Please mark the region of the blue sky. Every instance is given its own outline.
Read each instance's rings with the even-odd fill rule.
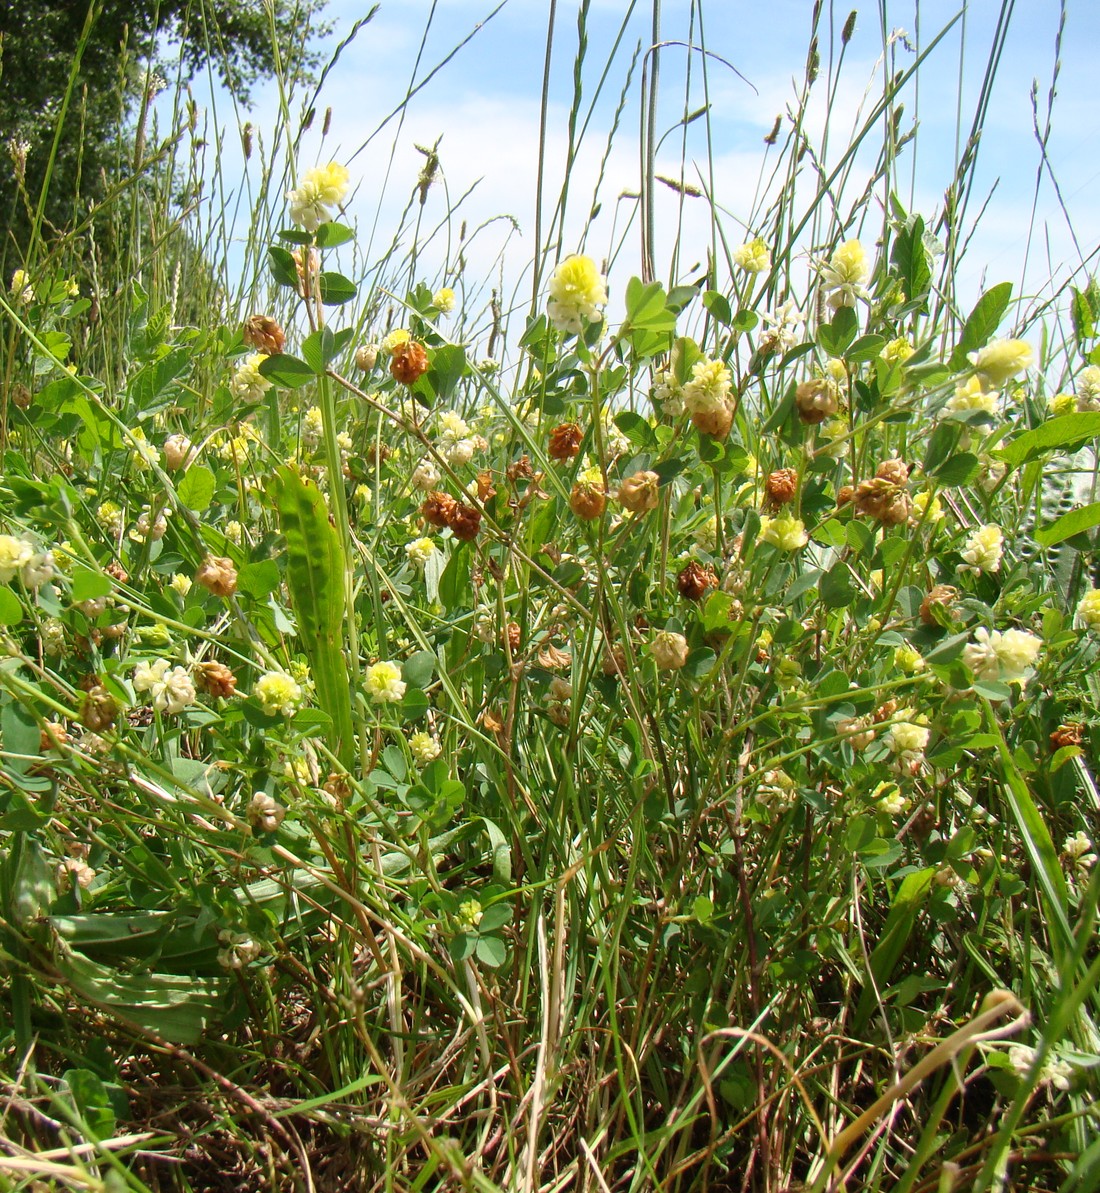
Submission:
[[[383,0],[379,13],[346,50],[327,81],[319,106],[332,106],[330,133],[322,139],[318,122],[303,142],[300,165],[333,159],[348,162],[358,190],[351,208],[363,246],[375,226],[374,253],[384,248],[396,229],[424,159],[414,146],[439,144],[443,183],[430,191],[423,226],[434,227],[467,191],[453,223],[451,243],[437,235],[419,263],[429,285],[452,279],[457,249],[453,233],[464,217],[470,231],[486,223],[466,249],[470,302],[485,300],[484,280],[523,301],[531,287],[523,271],[535,254],[535,179],[540,95],[549,6],[546,0],[510,0],[489,20],[495,4],[459,0]],[[792,104],[804,74],[811,0],[720,0],[703,4],[705,40],[713,58],[708,75],[714,161],[708,162],[703,120],[689,126],[685,146],[675,128],[685,109],[685,66],[692,59],[691,110],[704,102],[698,56],[672,44],[662,50],[658,131],[672,130],[658,156],[658,172],[679,177],[683,150],[687,183],[706,182],[713,168],[715,195],[732,241],[751,216],[764,158],[763,137]],[[1001,279],[1020,285],[1039,160],[1030,96],[1034,79],[1044,121],[1060,12],[1058,0],[1017,0],[981,141],[979,175],[970,218],[991,193],[960,275],[964,294]],[[1094,76],[1100,56],[1100,3],[1068,0],[1049,156],[1069,217],[1063,212],[1048,175],[1040,183],[1025,292],[1037,293],[1050,274],[1080,266],[1100,244],[1100,108]],[[650,5],[639,2],[614,57],[576,163],[561,244],[566,253],[582,246],[596,258],[618,254],[612,277],[637,270],[639,236],[628,224],[634,202],[617,197],[638,190],[640,70],[634,72],[603,174],[598,219],[588,219],[609,133],[635,46],[650,44]],[[961,84],[963,124],[968,129],[1001,5],[993,0],[973,0],[905,95],[905,127],[919,114],[915,163],[911,146],[903,157],[896,187],[903,201],[930,220],[941,207],[956,151],[956,114]],[[871,104],[882,77],[883,32],[877,5],[862,4],[835,90],[830,91],[828,37],[821,38],[822,70],[806,122],[813,143],[819,148],[829,106],[829,163],[843,150],[861,104]],[[554,34],[546,192],[552,203],[560,191],[577,43],[578,3],[560,0]],[[668,281],[677,240],[681,277],[696,276],[709,238],[705,202],[657,187],[658,275]],[[962,8],[961,0],[886,1],[886,30],[905,29],[890,50],[902,70]],[[629,6],[629,0],[591,0],[582,88],[586,112]],[[403,116],[369,138],[412,83],[418,83],[483,21],[475,35],[412,101]],[[661,36],[669,42],[689,39],[691,3],[664,1]],[[369,7],[365,0],[329,0],[339,39]],[[275,89],[261,88],[252,118],[260,129],[275,123]],[[840,29],[852,5],[825,0],[821,30]]]

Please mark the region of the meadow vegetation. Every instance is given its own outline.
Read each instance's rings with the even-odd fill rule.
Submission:
[[[1093,773],[1100,737],[1097,446],[1100,435],[1100,292],[1081,263],[1031,297],[998,277],[964,304],[953,283],[968,242],[978,141],[960,112],[961,150],[937,211],[908,210],[898,179],[915,126],[903,109],[921,72],[938,68],[938,37],[901,63],[884,9],[881,84],[854,131],[815,137],[802,118],[814,88],[837,87],[853,25],[816,5],[798,100],[765,139],[755,202],[741,211],[682,171],[677,194],[710,210],[711,250],[701,271],[657,276],[654,223],[657,127],[643,129],[644,166],[627,234],[641,244],[638,272],[563,239],[565,196],[541,196],[531,301],[505,302],[469,271],[461,206],[439,213],[433,153],[407,187],[409,217],[377,260],[343,207],[360,176],[342,160],[299,160],[304,127],[322,118],[325,92],[295,75],[306,49],[274,52],[283,115],[276,129],[237,128],[252,152],[248,186],[217,173],[218,115],[206,128],[182,78],[166,133],[141,102],[130,169],[63,227],[37,227],[0,295],[0,778],[0,1188],[112,1190],[806,1190],[1097,1189],[1099,803]],[[653,111],[654,56],[640,51],[621,80],[623,103]],[[699,54],[681,125],[707,126],[708,55]],[[604,83],[610,64],[584,61],[587,3],[579,5],[579,71]],[[971,127],[979,129],[997,67],[994,52]],[[570,138],[590,122],[578,87]]]

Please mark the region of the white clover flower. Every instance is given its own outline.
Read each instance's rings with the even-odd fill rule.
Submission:
[[[193,681],[185,668],[177,665],[165,674],[162,686],[153,690],[154,707],[159,711],[176,714],[195,702],[197,695]]]
[[[922,755],[930,739],[930,728],[918,720],[912,708],[904,708],[897,711],[896,718],[888,727],[885,734],[885,741],[892,752],[899,754]]]
[[[772,544],[782,551],[791,552],[799,550],[808,543],[809,537],[802,520],[788,515],[776,517],[762,516],[759,536],[762,541]]]
[[[444,454],[448,464],[455,469],[462,467],[471,461],[478,447],[479,437],[469,437],[454,442],[445,447]]]
[[[323,431],[323,416],[319,407],[313,406],[308,409],[302,417],[301,434],[303,445],[314,448],[320,441]]]
[[[439,413],[438,420],[441,444],[451,445],[470,436],[471,429],[464,419],[455,411],[451,410]]]
[[[1092,365],[1085,369],[1075,385],[1076,407],[1079,412],[1093,412],[1100,411],[1100,366]]]
[[[720,360],[702,359],[693,365],[691,379],[683,386],[682,393],[684,406],[690,414],[698,414],[712,413],[723,407],[731,394],[731,375],[727,366]]]
[[[1048,1055],[1038,1075],[1038,1085],[1051,1085],[1060,1090],[1069,1090],[1073,1069],[1067,1061]],[[1014,1044],[1008,1050],[1008,1056],[1011,1066],[1018,1077],[1025,1077],[1035,1062],[1036,1050],[1024,1044]]]
[[[405,548],[405,552],[411,563],[420,568],[424,568],[437,549],[435,541],[429,537],[421,537],[407,544]]]
[[[441,477],[439,469],[431,459],[424,459],[415,468],[410,478],[410,482],[414,488],[426,492],[435,489],[439,484]]]
[[[968,539],[961,553],[963,559],[970,569],[977,573],[990,572],[997,572],[1000,568],[1003,556],[1004,537],[1001,528],[995,525],[988,524],[979,527]]]
[[[1096,865],[1097,857],[1092,840],[1082,831],[1078,831],[1074,836],[1066,838],[1063,845],[1063,852],[1072,869],[1080,869],[1086,871]]]
[[[762,320],[763,331],[760,340],[760,352],[773,351],[786,352],[798,342],[797,331],[802,322],[802,317],[793,300],[787,300],[772,312],[764,312]]]
[[[293,716],[303,701],[303,691],[300,685],[293,677],[282,671],[269,671],[259,678],[253,688],[253,694],[261,703],[264,712],[271,715]]]
[[[661,413],[670,418],[677,418],[684,413],[685,407],[682,388],[671,371],[666,368],[657,372],[654,378],[652,397],[653,404]]]
[[[759,237],[734,248],[731,255],[735,264],[746,272],[752,274],[763,272],[769,269],[771,265],[771,254],[765,241]]]
[[[424,731],[420,731],[409,737],[409,748],[417,764],[421,766],[427,765],[439,757],[443,749],[437,738]]]
[[[969,359],[982,378],[992,387],[1002,386],[1022,371],[1030,367],[1033,361],[1033,353],[1030,345],[1024,341],[1016,339],[1000,339],[987,345],[978,351],[969,355]]]
[[[32,544],[24,540],[5,534],[0,534],[0,583],[8,583],[33,561],[36,553]]]
[[[1084,623],[1087,629],[1096,633],[1100,633],[1100,589],[1090,589],[1082,598],[1078,604],[1076,612],[1078,616]]]
[[[975,482],[986,492],[992,492],[1004,477],[1007,471],[1006,463],[987,454],[983,453],[979,458],[980,469]]]
[[[960,412],[981,411],[990,415],[996,415],[999,391],[982,387],[982,377],[975,375],[956,385],[954,396],[947,403],[946,410],[953,413]]]
[[[870,275],[870,267],[864,250],[858,239],[851,239],[838,246],[827,265],[821,269],[822,283],[830,306],[834,311],[842,307],[854,307],[857,300],[868,296],[864,286]]]
[[[272,796],[264,792],[255,792],[246,810],[247,819],[252,826],[260,831],[265,833],[274,832],[285,818],[285,809],[276,802]]]
[[[261,955],[261,946],[246,934],[224,930],[219,933],[218,939],[222,945],[217,954],[218,963],[224,968],[232,971],[239,970]]]
[[[449,287],[443,287],[432,296],[432,304],[440,313],[445,314],[451,313],[454,309],[456,304],[456,297],[454,291]]]
[[[27,274],[23,269],[16,269],[12,275],[9,291],[16,305],[28,305],[35,299],[34,291]]]
[[[234,397],[243,402],[259,402],[274,383],[259,373],[259,366],[269,357],[265,353],[254,353],[247,356],[238,366],[229,383],[229,388]]]
[[[349,173],[345,166],[331,161],[327,166],[314,168],[307,171],[296,188],[287,193],[291,220],[311,232],[315,232],[321,224],[330,221],[333,217],[330,209],[340,205],[346,196],[349,184]]]
[[[21,578],[24,585],[30,589],[37,589],[52,580],[56,573],[56,566],[52,551],[35,552],[22,569]]]
[[[557,329],[569,334],[579,334],[586,323],[596,323],[602,319],[601,309],[608,301],[605,280],[592,260],[585,256],[575,255],[567,258],[558,265],[550,279],[547,311],[551,322]]]
[[[406,684],[401,678],[401,669],[396,663],[389,661],[380,661],[368,667],[365,678],[366,688],[372,700],[379,704],[401,701],[406,691]]]

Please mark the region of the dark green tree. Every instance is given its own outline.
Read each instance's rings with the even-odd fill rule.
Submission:
[[[238,99],[247,104],[250,86],[279,67],[288,74],[310,75],[320,63],[313,42],[328,29],[316,19],[328,0],[71,0],[0,0],[0,216],[0,264],[9,269],[24,258],[35,227],[44,183],[49,178],[40,231],[47,241],[79,223],[116,175],[124,133],[148,95],[151,68],[157,64],[170,78],[178,67],[185,78],[209,66]]]

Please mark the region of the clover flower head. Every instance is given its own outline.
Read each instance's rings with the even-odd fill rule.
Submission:
[[[1077,607],[1077,614],[1088,630],[1100,634],[1100,589],[1090,589],[1081,599]]]
[[[605,278],[601,275],[591,258],[581,255],[573,255],[562,261],[551,276],[547,311],[552,324],[559,330],[569,334],[579,334],[586,323],[596,323],[602,319],[601,309],[608,301]]]
[[[302,418],[301,431],[301,437],[304,445],[314,447],[319,443],[323,430],[323,416],[319,407],[314,406],[307,409]]]
[[[396,663],[389,661],[380,661],[367,668],[365,680],[367,690],[373,702],[380,704],[398,702],[403,698],[406,690],[406,684],[401,678],[401,669]]]
[[[299,708],[303,699],[303,690],[300,684],[286,672],[274,670],[265,673],[256,682],[253,689],[253,694],[261,703],[264,712],[270,715],[292,716]]]
[[[1017,339],[1001,339],[992,342],[976,352],[969,354],[969,359],[979,375],[991,387],[998,387],[1002,386],[1022,371],[1030,367],[1033,361],[1033,352],[1031,346],[1025,341]]]
[[[1053,396],[1050,400],[1050,411],[1053,416],[1058,417],[1073,413],[1077,410],[1077,398],[1074,394],[1062,392]]]
[[[947,403],[946,410],[953,413],[960,412],[981,411],[990,415],[996,415],[999,391],[985,388],[982,383],[983,377],[975,375],[956,385],[955,394]]]
[[[128,429],[126,433],[131,450],[131,458],[135,467],[142,471],[147,470],[159,460],[159,454],[155,446],[149,442],[145,433],[141,426],[132,429]]]
[[[968,539],[961,553],[962,557],[969,569],[977,573],[997,572],[1000,568],[1003,556],[1004,536],[1000,526],[987,524],[979,527]]]
[[[676,418],[684,413],[685,407],[682,388],[671,371],[667,369],[656,372],[652,393],[652,400],[655,407],[664,415],[671,418]]]
[[[261,400],[273,383],[259,372],[259,367],[268,357],[263,353],[254,353],[248,355],[238,366],[229,383],[229,388],[234,397],[243,402],[256,402]]]
[[[1100,411],[1100,366],[1092,365],[1084,370],[1078,379],[1075,387],[1076,401],[1076,407],[1079,412],[1093,412]]]
[[[788,515],[783,515],[776,517],[763,516],[761,520],[760,539],[775,546],[782,551],[791,552],[799,550],[808,543],[809,537],[802,520]]]
[[[34,547],[27,541],[4,534],[0,534],[0,583],[8,583],[32,561],[35,555]]]
[[[426,492],[433,490],[438,486],[441,476],[439,469],[431,459],[424,459],[415,468],[410,478],[410,482],[414,488]]]
[[[9,291],[16,305],[28,305],[35,299],[34,291],[26,272],[21,268],[15,270],[12,275]]]
[[[406,545],[405,552],[411,563],[423,569],[437,549],[435,541],[429,537],[422,537],[412,541]]]
[[[339,206],[347,195],[350,177],[347,168],[335,161],[325,166],[312,168],[300,179],[298,187],[287,193],[292,221],[310,232],[315,232],[320,225],[332,219],[330,208]]]
[[[437,738],[425,731],[420,731],[413,734],[409,739],[409,748],[417,764],[423,766],[427,765],[440,756],[443,748]]]
[[[1074,836],[1066,838],[1063,845],[1063,853],[1072,868],[1084,870],[1090,869],[1096,864],[1097,855],[1094,851],[1094,844],[1084,831],[1078,831]]]
[[[893,365],[903,363],[913,355],[915,350],[913,344],[904,337],[899,337],[886,343],[879,355],[889,365]]]
[[[1072,1065],[1057,1057],[1047,1057],[1038,1075],[1038,1085],[1051,1085],[1060,1090],[1068,1090],[1073,1073]],[[1032,1067],[1036,1058],[1036,1049],[1022,1044],[1015,1044],[1009,1047],[1007,1055],[1011,1066],[1018,1077],[1024,1078]]]
[[[830,306],[834,311],[843,306],[854,307],[858,299],[866,297],[864,285],[870,275],[870,268],[865,251],[858,239],[851,239],[838,246],[827,264],[821,270],[822,281]]]
[[[664,670],[677,670],[685,666],[689,653],[689,645],[685,636],[677,632],[665,630],[657,633],[650,646],[650,652],[658,668]]]
[[[754,274],[766,271],[771,265],[771,254],[765,241],[761,238],[757,237],[733,249],[732,256],[734,263],[747,273]]]
[[[731,374],[727,366],[720,360],[703,359],[693,364],[691,380],[683,385],[682,394],[684,406],[690,414],[705,414],[713,412],[723,407],[731,394]]]
[[[437,291],[432,297],[432,304],[440,313],[445,314],[451,313],[454,309],[456,304],[456,297],[454,291],[449,287],[443,287]]]

